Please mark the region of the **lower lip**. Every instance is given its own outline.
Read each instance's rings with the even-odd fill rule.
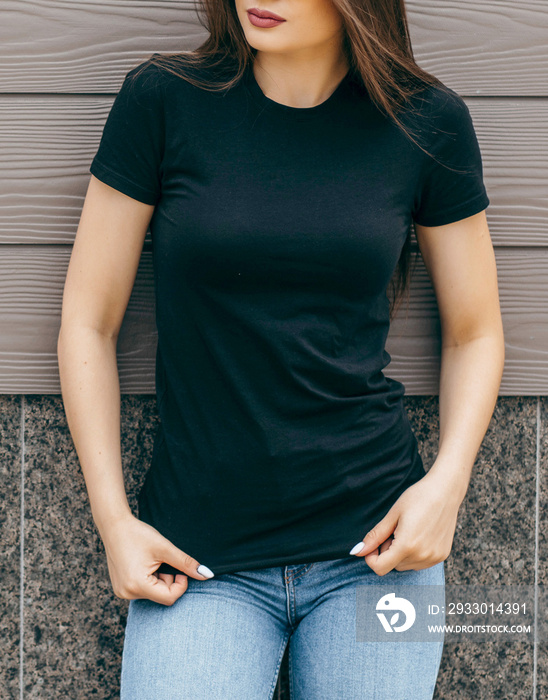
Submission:
[[[263,28],[268,28],[276,26],[281,24],[286,20],[277,20],[270,18],[262,18],[258,16],[248,12],[248,16],[251,23],[255,26]]]

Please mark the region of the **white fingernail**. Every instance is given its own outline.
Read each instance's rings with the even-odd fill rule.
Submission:
[[[349,554],[352,555],[359,553],[365,546],[364,542],[359,542],[350,550]]]
[[[208,578],[214,577],[214,573],[206,566],[202,564],[197,568],[197,572],[202,575],[207,577]]]

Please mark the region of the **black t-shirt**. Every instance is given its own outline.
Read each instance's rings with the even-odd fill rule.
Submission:
[[[481,157],[469,110],[460,96],[430,86],[414,101],[424,120],[413,119],[414,134],[435,158],[428,156],[377,109],[350,72],[326,101],[308,109],[280,104],[263,95],[251,68],[232,89],[212,93],[147,62],[129,72],[113,105],[90,171],[99,179],[136,200],[156,205],[151,224],[158,338],[156,384],[160,422],[145,483],[139,495],[139,517],[215,573],[341,558],[385,515],[402,492],[426,473],[402,401],[404,386],[382,373],[390,360],[384,346],[389,327],[388,286],[413,219],[427,226],[445,225],[484,210],[489,203],[482,177]]]

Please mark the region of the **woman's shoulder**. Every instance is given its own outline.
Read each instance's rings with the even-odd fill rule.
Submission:
[[[463,97],[454,90],[440,81],[433,84],[424,84],[415,95],[411,98],[412,104],[412,111],[433,121],[436,127],[443,129],[447,127],[453,127],[459,123],[463,118],[467,118],[469,114],[468,107]]]
[[[158,60],[159,54],[152,54],[149,58],[143,61],[129,70],[124,77],[124,85],[128,85],[140,92],[156,91],[170,81],[176,77],[164,62]]]
[[[183,52],[176,54],[163,54],[155,53],[131,69],[126,75],[126,79],[129,78],[137,82],[141,88],[145,89],[169,82],[190,82],[186,79],[200,81],[206,83],[230,79],[237,71],[236,64],[227,57],[224,61],[215,62],[212,57],[198,57],[191,52]]]
[[[149,58],[130,69],[125,75],[117,99],[118,103],[125,105],[127,109],[138,107],[143,107],[147,109],[160,109],[164,99],[164,86],[167,79],[167,74]]]
[[[406,110],[403,122],[426,151],[439,153],[443,150],[453,150],[460,145],[465,146],[475,138],[475,131],[472,117],[466,102],[457,92],[440,81],[435,84],[423,84],[420,89],[412,96],[410,107]]]

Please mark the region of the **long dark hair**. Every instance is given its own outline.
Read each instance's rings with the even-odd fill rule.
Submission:
[[[364,86],[371,100],[388,117],[421,149],[425,150],[400,118],[413,96],[430,84],[447,90],[438,78],[419,67],[413,55],[404,0],[331,0],[343,19],[343,48],[353,76]],[[198,87],[216,91],[228,90],[240,80],[248,66],[253,62],[256,51],[247,41],[235,8],[234,0],[195,0],[195,8],[201,24],[209,33],[207,39],[193,51],[167,54],[153,54],[149,61],[187,80]],[[390,316],[394,315],[403,297],[407,294],[412,270],[413,248],[411,239],[413,227],[411,225],[390,285]],[[185,73],[184,68],[206,64],[213,69],[206,83],[190,70]],[[231,69],[223,72],[223,68],[228,65]]]

